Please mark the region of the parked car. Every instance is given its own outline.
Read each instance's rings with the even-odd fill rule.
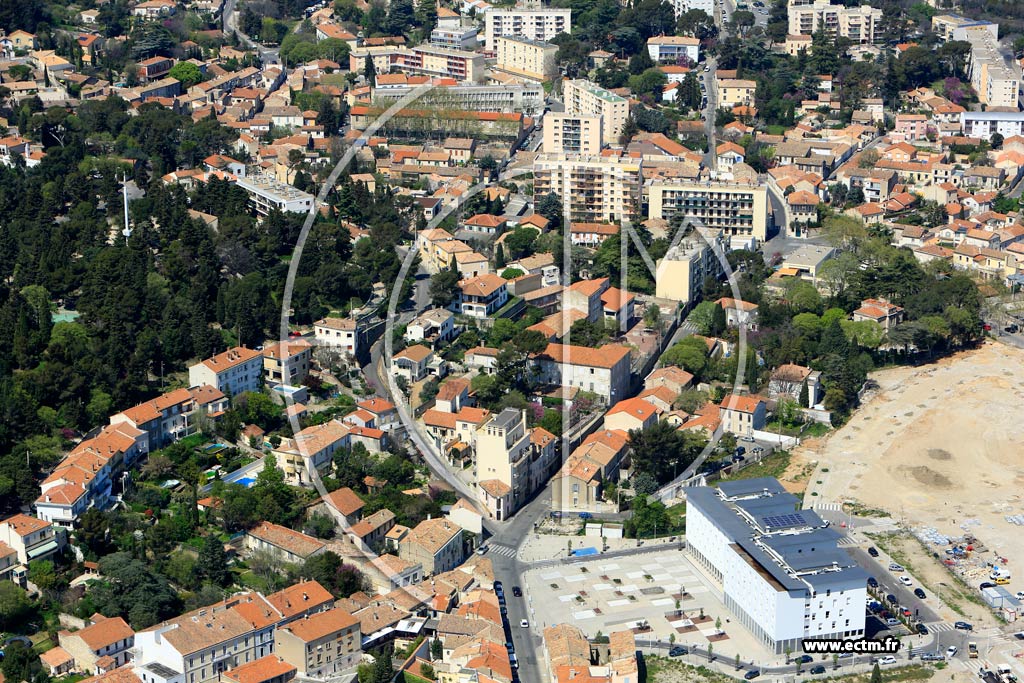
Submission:
[[[803,664],[805,664],[813,662],[813,656],[805,654],[797,658],[797,661]]]
[[[812,667],[809,671],[810,674],[824,674],[826,670],[824,666],[819,665]]]
[[[903,566],[893,562],[888,567],[889,570],[895,572],[902,572],[906,570]]]
[[[879,584],[878,583],[877,579],[873,577],[869,577],[867,581],[868,586],[873,588],[877,588]]]
[[[877,663],[880,665],[888,665],[895,664],[897,660],[893,655],[887,655],[880,658]]]
[[[996,585],[995,583],[986,581],[987,582],[982,582],[979,586],[979,590],[983,590],[987,588],[991,588],[995,586]]]
[[[916,626],[916,632],[920,635],[928,635],[929,631],[926,625],[922,623],[918,623]]]
[[[668,653],[670,657],[674,657],[683,656],[688,654],[687,648],[682,646],[677,645],[670,648],[669,653]]]
[[[898,600],[894,594],[888,594],[886,599],[889,603],[893,605],[897,604]]]
[[[973,625],[967,622],[963,621],[956,621],[954,624],[954,628],[958,630],[973,631]]]
[[[872,546],[868,547],[867,551],[871,557],[878,557],[879,555],[877,549]]]
[[[951,658],[955,657],[958,652],[958,648],[955,646],[949,646],[946,651],[945,656],[947,658]]]
[[[926,594],[924,590],[920,588],[916,588],[914,591],[915,596],[916,596],[921,599],[926,599]]]
[[[889,617],[891,618],[886,619],[886,624],[891,627],[899,626],[900,625],[900,621],[898,619]]]
[[[514,598],[515,597],[522,597],[522,591],[520,587],[518,586],[513,586],[512,590]]]
[[[755,669],[756,670],[751,670],[747,672],[743,677],[747,680],[751,680],[755,679],[760,676],[760,671]]]
[[[1014,633],[1014,637],[1019,640],[1024,640],[1024,631],[1020,631],[1022,632],[1018,632]]]
[[[903,608],[900,613],[904,617],[909,618],[911,615],[911,611],[907,608]]]
[[[899,581],[905,586],[909,586],[913,585],[913,581],[908,575],[903,575],[899,577]]]

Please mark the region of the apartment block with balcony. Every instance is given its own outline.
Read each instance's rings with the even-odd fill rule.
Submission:
[[[127,664],[130,660],[130,650],[133,646],[135,634],[131,627],[120,617],[106,618],[98,615],[93,617],[97,621],[75,632],[63,631],[58,632],[59,645],[75,659],[74,669],[78,671],[93,674],[98,674]]]
[[[970,72],[971,83],[978,95],[980,102],[990,108],[1009,108],[1016,111],[1020,110],[1019,99],[1021,80],[1021,69],[1017,64],[1011,67],[999,48],[998,40],[986,26],[973,26],[956,30],[953,35],[959,40],[964,40],[971,45]]]
[[[313,344],[303,339],[299,339],[265,345],[263,352],[263,367],[266,381],[290,385],[300,385],[307,379],[312,363],[312,354]]]
[[[110,417],[110,424],[115,425],[124,423],[147,433],[147,450],[160,448],[196,432],[199,415],[205,414],[214,418],[228,408],[228,399],[221,391],[210,385],[203,385],[185,389],[177,389],[125,410]]]
[[[725,270],[721,260],[729,250],[723,231],[703,230],[701,236],[693,234],[671,247],[663,258],[657,264],[655,277],[657,297],[688,304],[697,300],[702,293],[704,281],[708,277],[719,279]]]
[[[630,114],[629,101],[587,80],[579,79],[563,81],[563,92],[564,110],[567,115],[601,116],[603,124],[603,139],[608,142],[617,141]]]
[[[0,522],[0,542],[12,549],[16,554],[17,564],[11,571],[11,579],[23,585],[27,576],[28,566],[31,561],[46,559],[58,553],[66,544],[66,536],[64,530],[46,521],[23,514],[17,514]]]
[[[788,8],[789,35],[812,35],[820,30],[848,39],[857,44],[873,44],[881,37],[880,26],[883,12],[868,5],[849,7],[831,4],[828,0],[790,0]]]
[[[503,36],[494,38],[494,47],[496,54],[495,70],[534,81],[549,81],[557,75],[558,69],[555,58],[559,46],[546,42],[511,36]]]
[[[474,28],[456,27],[457,28],[436,27],[431,31],[430,38],[430,44],[442,48],[452,50],[472,50],[476,48],[478,43],[478,29]]]
[[[541,197],[553,192],[569,203],[568,221],[584,223],[615,223],[625,220],[634,221],[639,215],[642,186],[642,160],[623,156],[594,156],[571,154],[544,154],[536,156],[534,163],[535,185],[535,197]]]
[[[545,8],[532,9],[522,8],[500,9],[491,8],[484,14],[485,34],[485,47],[494,50],[495,38],[506,36],[522,37],[532,40],[549,41],[562,33],[571,33],[571,9]]]
[[[602,120],[600,116],[569,115],[562,113],[550,113],[545,116],[543,131],[543,149],[544,153],[567,154],[598,155],[603,147]]]
[[[645,187],[649,217],[669,219],[680,214],[698,221],[698,226],[720,231],[730,236],[747,238],[752,237],[761,242],[766,240],[768,203],[766,187],[751,184],[718,182],[704,183],[681,180],[658,180],[649,182]]]

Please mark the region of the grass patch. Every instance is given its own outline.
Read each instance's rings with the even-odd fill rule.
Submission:
[[[815,422],[806,427],[800,436],[813,437],[822,437],[828,433],[833,429],[825,423]]]
[[[780,478],[790,464],[791,457],[789,452],[784,450],[779,450],[774,452],[757,463],[742,469],[737,473],[729,477],[732,480],[738,480],[765,477]]]
[[[925,665],[917,664],[896,669],[883,669],[883,680],[887,683],[893,683],[928,680],[934,676],[935,668]],[[829,677],[824,680],[848,683],[869,683],[871,676],[870,672],[841,676]]]
[[[844,511],[851,515],[861,517],[876,517],[881,518],[888,517],[889,513],[881,509],[868,507],[858,502],[846,502],[843,507]]]

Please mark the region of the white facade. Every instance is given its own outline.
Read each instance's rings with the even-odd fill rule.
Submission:
[[[256,176],[236,179],[236,184],[244,189],[249,196],[250,204],[255,212],[261,215],[266,215],[275,209],[285,212],[306,213],[312,206],[315,199],[312,195],[280,182],[272,178]]]
[[[669,62],[674,63],[685,57],[690,63],[695,64],[699,61],[699,41],[694,38],[675,36],[661,36],[648,39],[647,48],[651,59],[657,63]]]
[[[965,136],[978,137],[990,141],[993,134],[998,133],[1005,138],[1024,135],[1024,112],[979,112],[969,111],[960,113],[961,126]]]
[[[431,31],[430,40],[431,44],[439,47],[454,50],[472,50],[476,48],[478,43],[478,30],[475,28],[468,28],[458,27],[454,28],[436,27]]]
[[[675,15],[678,17],[690,10],[694,9],[698,9],[703,11],[710,16],[714,18],[714,0],[672,0],[672,4],[674,9]]]
[[[797,651],[802,640],[825,638],[851,639],[864,637],[867,573],[843,550],[836,545],[839,535],[812,510],[797,510],[798,500],[783,489],[777,480],[764,478],[723,483],[718,489],[702,487],[688,489],[687,539],[689,552],[722,586],[725,603],[756,638],[779,654],[787,649]]]
[[[540,41],[549,41],[560,33],[571,33],[571,9],[542,8],[544,9],[490,9],[484,14],[485,26],[485,48],[494,50],[494,38],[515,36]]]
[[[352,356],[356,356],[360,350],[359,343],[358,325],[354,319],[329,317],[317,321],[314,325],[315,344],[334,348]]]
[[[242,347],[237,347],[189,367],[189,381],[191,386],[209,385],[228,395],[236,395],[247,391],[254,392],[259,390],[263,367],[263,356],[258,352]]]

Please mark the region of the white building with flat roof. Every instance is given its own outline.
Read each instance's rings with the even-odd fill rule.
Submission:
[[[571,9],[547,8],[527,9],[523,8],[501,9],[490,8],[484,15],[485,32],[484,34],[485,48],[494,50],[494,38],[499,37],[519,37],[541,41],[549,41],[561,33],[571,33]]]
[[[998,133],[1005,138],[1024,135],[1024,112],[987,111],[983,112],[968,111],[960,113],[961,128],[965,136],[978,137],[989,141],[994,134]]]
[[[776,653],[799,650],[804,639],[862,639],[865,633],[866,573],[847,552],[836,545],[841,536],[813,510],[799,508],[800,501],[772,477],[722,482],[718,488],[696,487],[687,489],[687,548],[692,557],[703,566],[721,586],[725,604],[757,639]]]
[[[261,383],[263,364],[263,355],[258,351],[242,347],[235,347],[189,367],[189,386],[208,385],[228,395],[235,395],[249,391],[258,391]]]
[[[314,196],[277,180],[266,176],[255,176],[236,179],[236,184],[245,190],[249,196],[250,205],[257,214],[266,215],[275,209],[284,212],[306,213],[313,206]]]
[[[630,109],[628,100],[587,80],[579,79],[563,81],[563,97],[565,114],[572,115],[601,116],[603,120],[603,137],[606,142],[618,141],[619,136],[629,116]]]

